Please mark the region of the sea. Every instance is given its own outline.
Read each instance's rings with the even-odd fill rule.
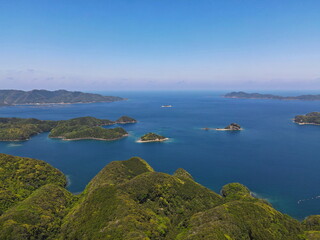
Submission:
[[[129,98],[125,101],[106,103],[24,106],[0,107],[0,117],[38,118],[44,120],[59,120],[85,116],[115,120],[121,116],[126,115],[139,120],[134,124],[121,125],[130,133],[128,137],[114,141],[85,140],[75,141],[66,141],[48,138],[48,132],[33,136],[30,140],[21,142],[0,142],[0,152],[14,155],[42,159],[62,171],[68,178],[68,190],[74,193],[80,193],[94,176],[105,166],[112,161],[128,159],[136,155],[144,159],[157,171],[173,174],[177,168],[183,168],[191,174],[196,181],[218,193],[224,185],[233,182],[239,182],[247,186],[255,196],[268,200],[278,210],[300,220],[309,215],[320,214],[320,126],[307,125],[299,126],[292,121],[296,115],[320,110],[320,101],[290,101],[255,99],[230,99],[221,97],[226,92],[204,91],[147,91],[109,92],[98,92],[107,95],[113,95]],[[138,138],[148,132],[154,132],[169,138],[167,142],[137,143]],[[206,131],[201,128],[222,128],[233,122],[243,126],[244,131]],[[294,95],[299,94],[294,92],[281,92],[280,95]],[[172,105],[172,108],[162,108],[161,105]]]

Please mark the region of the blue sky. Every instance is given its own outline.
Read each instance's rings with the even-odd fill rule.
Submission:
[[[0,0],[0,78],[1,88],[33,89],[34,88],[92,90],[181,89],[320,89],[320,1],[300,0],[270,0],[266,1],[244,0],[112,0],[81,0]]]

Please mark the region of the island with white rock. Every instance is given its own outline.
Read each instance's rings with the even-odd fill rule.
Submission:
[[[148,142],[162,142],[167,140],[169,139],[165,137],[151,132],[146,134],[141,137],[140,138],[137,142],[143,143]]]
[[[224,128],[212,128],[206,127],[201,129],[204,130],[208,131],[210,130],[223,131],[238,131],[243,130],[239,124],[235,123],[232,123],[230,124]]]

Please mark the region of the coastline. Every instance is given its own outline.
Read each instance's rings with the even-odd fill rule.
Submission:
[[[127,122],[115,122],[115,124],[133,124],[139,122],[137,121],[131,121]],[[112,124],[111,123],[111,125],[112,125]]]
[[[135,142],[140,143],[155,142],[161,142],[169,140],[169,138],[164,138],[164,139],[150,140],[144,141],[140,140],[140,139]]]
[[[0,142],[20,142],[30,140],[30,138],[26,139],[20,140],[0,140]]]
[[[316,125],[320,126],[320,124],[314,123],[301,123],[293,121],[295,123],[299,125]]]
[[[53,138],[60,139],[66,141],[71,141],[86,140],[95,140],[108,141],[112,141],[121,139],[125,137],[129,136],[129,134],[126,134],[118,138],[109,139],[99,138],[90,137],[80,138],[67,139],[65,138],[60,136],[56,137],[48,137],[50,138],[55,139]]]
[[[220,131],[239,131],[243,130],[243,128],[237,129],[239,130],[231,129],[218,128],[214,128],[213,130]]]
[[[99,103],[109,103],[121,101],[125,101],[129,99],[128,98],[124,98],[120,100],[110,101],[100,101],[82,102],[73,102],[67,103],[63,102],[51,103],[30,103],[18,104],[14,104],[0,105],[0,107],[3,106],[38,106],[55,105],[60,105],[77,104],[82,104]]]
[[[256,98],[252,97],[248,98],[242,97],[229,97],[223,96],[224,98],[235,99],[249,99],[260,100],[258,99],[265,100],[274,100],[289,101],[320,101],[320,99],[300,99],[284,98],[283,99],[277,98]]]
[[[238,130],[229,129],[221,128],[201,128],[201,130],[210,131],[208,130],[222,131],[240,131],[245,129],[242,128]]]

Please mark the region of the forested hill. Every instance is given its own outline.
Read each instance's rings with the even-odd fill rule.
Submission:
[[[105,102],[111,102],[125,100],[124,98],[113,96],[104,96],[99,94],[85,93],[77,91],[57,90],[58,91],[38,90],[25,91],[19,90],[0,90],[0,106],[20,105],[29,104],[55,104],[82,103]]]
[[[23,239],[49,239],[70,240],[79,239],[120,240],[124,239],[141,240],[241,240],[315,240],[320,238],[320,215],[308,216],[304,221],[300,222],[276,210],[265,200],[254,198],[247,187],[239,183],[231,183],[224,186],[220,195],[196,183],[188,172],[180,168],[172,175],[155,172],[149,164],[140,158],[135,157],[128,160],[111,162],[94,177],[81,194],[74,195],[65,189],[66,177],[59,171],[43,161],[32,159],[0,154],[0,239],[14,240]]]

